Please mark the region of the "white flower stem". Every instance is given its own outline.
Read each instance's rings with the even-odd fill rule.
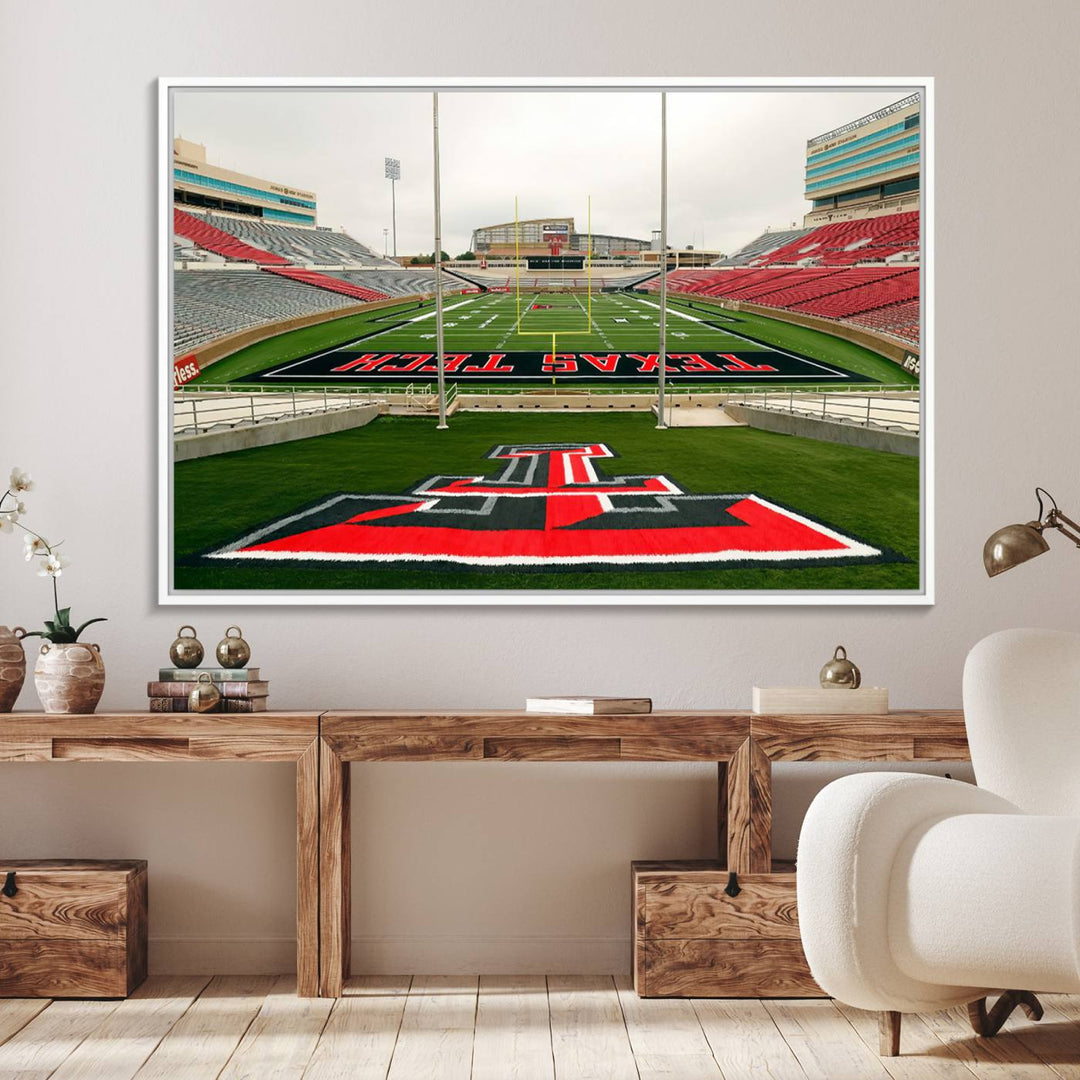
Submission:
[[[11,523],[40,542],[44,547],[46,556],[53,554],[53,549],[42,535],[22,524],[19,520],[15,520]],[[58,587],[56,575],[51,575],[54,598],[54,606],[55,612],[58,617],[59,610]],[[14,497],[11,490],[7,489],[2,497],[0,495],[0,509],[2,509],[4,502],[9,496]],[[43,557],[41,552],[35,552],[37,557]]]

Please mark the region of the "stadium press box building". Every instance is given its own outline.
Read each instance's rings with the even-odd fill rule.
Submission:
[[[173,141],[173,164],[174,204],[259,218],[273,223],[314,227],[317,223],[317,199],[314,193],[208,164],[206,146],[177,137]]]
[[[807,141],[805,196],[812,208],[803,218],[807,227],[842,221],[918,210],[920,206],[920,99],[917,93]]]
[[[583,252],[589,247],[590,235],[577,231],[573,217],[548,217],[508,222],[475,228],[472,235],[471,249],[479,255],[499,257],[522,255],[546,255],[555,247],[564,251]],[[650,248],[651,241],[629,237],[592,233],[591,248],[594,257],[606,257],[644,252]]]

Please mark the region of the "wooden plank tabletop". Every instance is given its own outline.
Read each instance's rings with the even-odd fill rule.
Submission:
[[[320,711],[268,711],[257,713],[163,713],[144,711],[98,712],[91,714],[53,714],[17,711],[0,715],[0,737],[39,736],[61,737],[78,735],[104,738],[115,737],[162,737],[182,735],[208,735],[212,734],[260,736],[276,734],[318,736]]]

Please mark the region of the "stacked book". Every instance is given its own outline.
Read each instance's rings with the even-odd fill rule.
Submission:
[[[159,672],[159,680],[148,682],[149,708],[151,712],[188,712],[188,695],[201,675],[208,674],[222,697],[215,711],[234,713],[251,713],[265,711],[267,707],[269,687],[268,681],[260,679],[260,668],[162,668]]]
[[[631,714],[646,714],[652,712],[652,700],[647,698],[611,697],[577,695],[557,697],[539,697],[526,699],[526,712],[548,714],[593,716]]]

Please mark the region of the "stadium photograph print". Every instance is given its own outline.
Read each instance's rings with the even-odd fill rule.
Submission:
[[[465,81],[169,79],[160,80],[160,600],[164,603],[361,603],[932,604],[932,80],[698,79]]]

